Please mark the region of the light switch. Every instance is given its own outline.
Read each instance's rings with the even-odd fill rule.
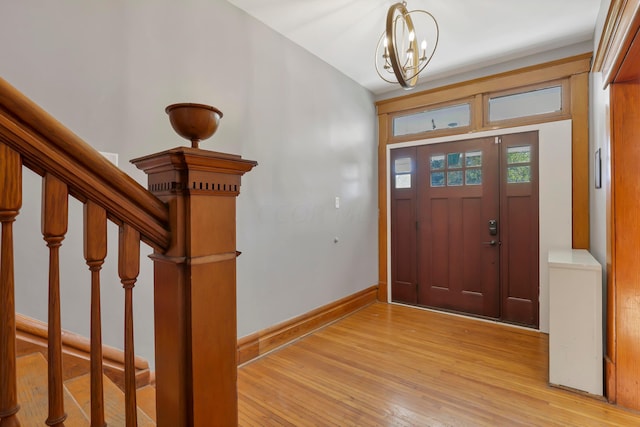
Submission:
[[[338,209],[340,208],[340,198],[341,197],[337,196],[335,198],[335,208]]]

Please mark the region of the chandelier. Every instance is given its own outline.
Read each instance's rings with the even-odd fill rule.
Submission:
[[[410,90],[416,85],[419,75],[430,62],[437,47],[439,36],[439,28],[435,17],[429,12],[422,10],[407,11],[406,2],[396,3],[389,8],[386,19],[386,29],[380,37],[376,50],[375,64],[378,75],[387,82],[400,84],[404,89]],[[431,40],[429,45],[427,39]]]

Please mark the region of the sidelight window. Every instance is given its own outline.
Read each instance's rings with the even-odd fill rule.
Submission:
[[[411,185],[412,162],[411,158],[400,158],[395,160],[394,164],[395,180],[395,188],[400,189],[411,188],[412,184]]]
[[[516,146],[507,148],[507,183],[526,183],[531,182],[531,168],[530,164],[531,160],[531,146]]]

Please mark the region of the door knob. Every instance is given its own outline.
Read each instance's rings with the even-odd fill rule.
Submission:
[[[482,243],[487,245],[494,246],[498,243],[496,240],[490,240],[492,241],[482,242]]]

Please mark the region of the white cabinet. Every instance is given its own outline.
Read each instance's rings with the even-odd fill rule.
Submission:
[[[603,395],[602,303],[602,285],[601,266],[587,250],[550,250],[548,258],[550,298],[549,349],[549,380],[551,384],[569,387],[596,395]]]

